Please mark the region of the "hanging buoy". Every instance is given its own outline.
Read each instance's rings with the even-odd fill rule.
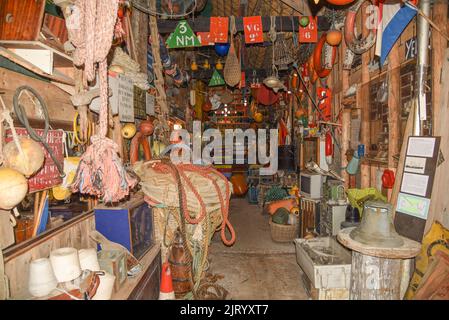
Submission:
[[[341,43],[342,39],[342,34],[340,31],[336,30],[332,30],[326,33],[326,41],[329,45],[333,46],[337,46]]]
[[[123,138],[127,139],[131,139],[136,133],[136,127],[134,123],[127,123],[122,127],[121,131]]]
[[[36,173],[43,165],[44,161],[44,154],[41,145],[35,141],[29,138],[23,137],[19,137],[19,143],[23,152],[23,154],[18,150],[17,146],[14,141],[7,143],[3,150],[4,156],[4,166],[16,170],[25,176],[29,177]]]
[[[0,168],[0,208],[6,210],[10,210],[17,206],[25,197],[27,193],[28,189],[28,184],[27,180],[21,173],[16,170],[9,168]]]
[[[309,22],[309,18],[308,16],[304,16],[300,18],[299,22],[300,26],[304,28],[308,26]]]
[[[262,113],[258,112],[254,114],[254,120],[258,123],[262,122],[263,118],[263,117]]]
[[[332,136],[329,131],[327,131],[325,137],[325,151],[326,161],[328,165],[332,164],[333,158],[333,147]]]

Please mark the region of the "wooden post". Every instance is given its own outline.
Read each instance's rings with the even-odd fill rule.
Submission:
[[[353,250],[352,255],[352,261],[349,300],[397,300],[402,299],[405,292],[405,288],[409,281],[410,277],[410,260],[416,256],[421,251],[421,244],[408,238],[402,237],[403,243],[402,247],[391,248],[377,247],[370,245],[361,243],[351,238],[350,233],[356,228],[346,228],[339,231],[337,238],[340,243],[348,248]]]
[[[399,154],[400,122],[400,106],[401,102],[400,91],[400,60],[399,43],[397,42],[393,47],[389,55],[389,59],[388,70],[389,74],[388,89],[388,118],[389,132],[388,136],[389,140],[388,147],[388,169],[395,171],[395,162],[393,156],[397,155]],[[388,192],[388,199],[392,198],[391,197],[392,192],[390,188]]]
[[[440,33],[433,30],[431,39],[432,49],[432,55],[431,59],[432,67],[432,104],[434,131],[435,133],[440,131],[440,123],[438,120],[440,115],[442,83],[441,84],[443,62],[445,49],[447,48],[447,41]],[[444,0],[438,0],[433,4],[432,17],[433,22],[447,35],[447,17],[448,3]]]
[[[447,188],[447,182],[449,178],[449,132],[447,128],[449,120],[449,110],[448,106],[449,102],[449,92],[447,85],[449,82],[449,49],[446,49],[443,61],[441,84],[447,87],[442,87],[442,90],[440,99],[439,118],[435,121],[440,124],[436,125],[435,135],[441,136],[440,151],[445,159],[436,169],[429,212],[424,232],[425,233],[429,230],[434,220],[437,220],[448,223],[449,219],[449,197],[446,196]]]
[[[351,131],[351,110],[347,109],[345,105],[341,104],[340,107],[342,110],[342,124],[341,147],[341,165],[342,169],[340,174],[345,181],[345,188],[349,188],[350,184],[349,182],[350,178],[349,175],[345,169],[348,164],[346,153],[349,148],[350,143]],[[344,98],[346,93],[349,87],[349,70],[345,70],[343,69],[341,73],[341,79],[342,83],[340,96],[341,96],[340,103]],[[342,67],[344,54],[346,50],[347,46],[345,41],[342,41],[340,48],[340,64]]]
[[[134,44],[134,52],[136,56],[137,61],[139,64],[142,72],[147,73],[147,53],[148,47],[149,25],[149,20],[147,14],[138,10],[133,10],[131,18],[132,29]]]
[[[365,145],[366,154],[370,147],[370,113],[369,92],[369,88],[368,84],[370,79],[368,66],[370,59],[370,49],[362,54],[361,75],[361,87],[358,88],[357,93],[357,102],[361,109],[361,143]],[[361,163],[361,188],[365,188],[370,187],[371,182],[370,179],[370,171],[369,164],[365,163]],[[364,22],[368,19],[368,15],[366,11],[362,5],[362,21]],[[368,31],[365,23],[362,23],[362,31],[365,36]]]

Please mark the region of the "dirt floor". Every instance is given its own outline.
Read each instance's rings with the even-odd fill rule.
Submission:
[[[262,209],[255,205],[249,204],[245,198],[232,198],[230,206],[230,220],[236,231],[236,242],[232,247],[228,247],[223,244],[218,233],[213,238],[210,250],[210,267],[208,272],[225,276],[218,283],[224,287],[229,293],[227,299],[293,299],[297,300],[308,299],[308,296],[303,286],[301,279],[302,272],[296,261],[295,248],[293,243],[276,243],[272,241],[268,222],[269,216],[262,214]]]

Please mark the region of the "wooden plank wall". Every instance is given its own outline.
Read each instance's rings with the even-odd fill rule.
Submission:
[[[76,111],[69,98],[69,94],[51,83],[32,78],[4,68],[0,68],[0,90],[5,92],[3,98],[7,106],[8,107],[12,108],[12,103],[14,92],[19,86],[26,85],[30,86],[38,92],[46,103],[49,115],[51,121],[57,121],[72,122]],[[31,112],[32,108],[32,103],[26,104],[27,99],[23,99],[29,119],[40,119],[35,113]]]
[[[27,246],[22,249],[14,250],[11,254],[5,253],[5,273],[9,279],[10,293],[12,299],[26,299],[31,297],[28,291],[28,283],[29,265],[32,260],[49,256],[52,250],[64,247],[73,247],[77,249],[88,248],[96,248],[96,243],[89,238],[90,232],[95,229],[95,222],[93,214],[89,214],[74,223],[50,233],[50,234]]]

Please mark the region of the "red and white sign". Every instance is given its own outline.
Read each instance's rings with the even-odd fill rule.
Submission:
[[[299,42],[304,43],[313,43],[317,42],[318,38],[317,22],[317,18],[310,15],[309,19],[309,23],[305,28],[300,26],[299,27]]]
[[[215,43],[227,43],[228,41],[229,21],[229,17],[211,17],[210,20],[210,39]]]
[[[245,42],[248,43],[259,43],[263,42],[263,32],[262,21],[261,16],[252,16],[250,17],[243,17],[243,23],[245,38]]]
[[[199,40],[202,46],[209,46],[214,45],[214,42],[211,36],[210,32],[197,32],[197,37]]]

